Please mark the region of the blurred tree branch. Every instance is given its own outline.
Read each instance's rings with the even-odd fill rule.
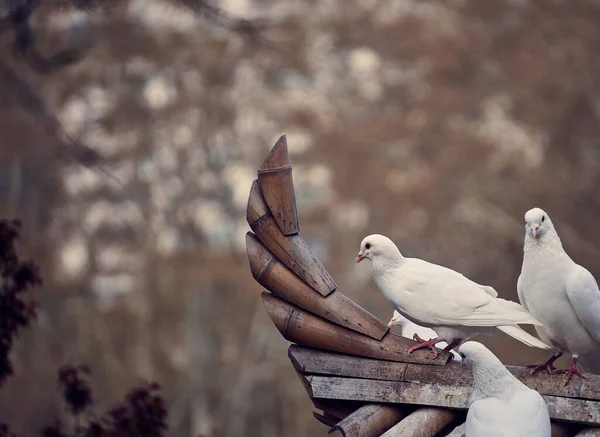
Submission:
[[[0,78],[4,83],[9,84],[7,88],[12,95],[9,99],[15,106],[34,116],[35,120],[50,137],[59,144],[57,151],[59,155],[69,157],[89,169],[121,183],[116,177],[102,167],[103,157],[97,152],[69,135],[55,115],[51,113],[40,96],[27,81],[5,62],[0,61]],[[38,74],[50,74],[61,68],[74,64],[83,58],[88,47],[84,45],[67,48],[49,56],[41,55],[36,46],[35,31],[32,27],[32,19],[42,5],[41,0],[0,0],[0,35],[5,32],[12,32],[14,39],[14,55],[24,60],[27,67]],[[260,37],[260,33],[266,26],[265,21],[234,18],[220,8],[204,0],[170,0],[171,5],[185,9],[207,21],[254,40]],[[103,9],[108,15],[129,4],[129,0],[100,1],[96,0],[65,0],[56,2],[49,7],[76,10],[93,13]],[[45,2],[44,7],[48,8],[49,2]]]

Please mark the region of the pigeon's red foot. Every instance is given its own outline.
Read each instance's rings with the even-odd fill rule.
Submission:
[[[542,370],[546,370],[549,374],[553,374],[556,370],[556,369],[552,363],[548,362],[536,365],[534,364],[530,365],[526,365],[526,367],[532,369],[531,371],[531,375],[533,375],[538,372]]]
[[[571,365],[568,369],[559,369],[554,372],[556,373],[565,374],[567,375],[567,379],[564,385],[564,387],[568,385],[573,375],[576,375],[582,378],[585,378],[585,375],[578,370],[577,367],[577,358],[573,357]]]
[[[547,372],[551,374],[555,373],[556,369],[553,364],[562,354],[562,352],[556,352],[547,362],[540,364],[526,365],[526,367],[532,369],[531,374],[532,375],[542,370],[546,370]]]
[[[421,339],[416,332],[413,336],[413,340],[417,341],[419,344],[414,346],[409,349],[408,353],[410,354],[416,350],[420,349],[425,348],[432,350],[434,360],[440,353],[434,345],[441,341],[438,337],[428,340]]]

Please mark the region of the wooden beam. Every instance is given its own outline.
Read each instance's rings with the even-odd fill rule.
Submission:
[[[259,240],[283,263],[320,294],[326,296],[336,289],[336,284],[324,267],[312,252],[299,234],[287,236],[282,233],[263,198],[256,179],[251,188],[247,208],[247,222]]]
[[[292,235],[299,233],[299,228],[292,174],[292,168],[288,153],[286,137],[284,133],[278,140],[258,170],[258,181],[266,202],[273,216],[284,235]]]
[[[337,290],[325,297],[317,292],[276,258],[252,233],[248,232],[246,236],[246,246],[252,274],[255,280],[274,294],[292,304],[337,324],[379,340],[388,332],[388,327],[380,320]]]
[[[439,356],[433,360],[431,350],[417,350],[412,354],[408,354],[408,349],[416,343],[412,341],[388,332],[380,341],[335,324],[294,306],[279,298],[269,293],[262,292],[263,304],[280,333],[289,341],[305,346],[344,353],[389,360],[428,364],[443,365],[450,359],[450,354],[446,352],[440,352]]]
[[[472,387],[472,373],[468,367],[460,363],[452,362],[443,367],[391,362],[335,353],[292,345],[289,349],[288,354],[292,363],[299,372],[306,374],[315,374],[359,378],[375,379],[387,381],[401,381],[413,383],[434,384],[441,384],[447,387]],[[587,374],[585,379],[581,378],[573,378],[567,387],[563,387],[564,381],[564,375],[551,375],[545,372],[540,372],[531,376],[531,371],[525,367],[507,366],[508,370],[526,385],[544,395],[600,401],[600,375]]]
[[[365,405],[331,428],[330,433],[338,431],[345,437],[379,437],[383,433],[405,417],[406,413],[404,409],[398,407],[386,405]]]
[[[471,390],[471,386],[445,386],[443,380],[435,383],[428,383],[396,382],[389,381],[309,375],[304,377],[309,388],[310,396],[314,398],[327,399],[352,400],[365,402],[419,405],[455,409],[467,409],[468,400]],[[552,419],[589,425],[600,425],[600,402],[582,399],[543,395]]]
[[[381,437],[434,437],[451,423],[458,416],[458,412],[443,409],[426,407],[427,408],[420,408],[413,412],[405,418],[381,435]]]

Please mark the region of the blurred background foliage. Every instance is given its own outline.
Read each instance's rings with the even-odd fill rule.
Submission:
[[[160,382],[169,406],[169,436],[325,436],[327,430],[310,416],[312,407],[287,358],[287,343],[275,330],[259,302],[260,287],[251,278],[245,254],[245,203],[256,170],[277,138],[286,132],[292,161],[302,235],[335,279],[341,291],[387,322],[393,313],[371,281],[369,266],[353,264],[360,241],[368,233],[389,235],[405,254],[454,268],[476,281],[494,286],[502,297],[516,299],[516,282],[521,266],[524,212],[537,205],[550,213],[570,255],[598,276],[600,152],[600,2],[596,0],[359,0],[287,1],[273,0],[172,1],[160,0],[66,1],[2,0],[0,30],[0,211],[2,216],[22,218],[22,250],[39,264],[44,282],[37,322],[20,337],[14,357],[16,374],[0,392],[0,421],[10,421],[18,435],[32,435],[62,412],[55,401],[55,370],[66,361],[91,366],[91,381],[99,408],[114,402],[139,376]],[[500,334],[484,339],[505,363],[520,364],[545,359],[546,355]],[[20,4],[34,5],[29,16],[13,19]]]

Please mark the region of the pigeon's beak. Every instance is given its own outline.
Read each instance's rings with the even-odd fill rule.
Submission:
[[[388,322],[387,326],[390,327],[391,327],[396,324],[396,323],[398,319],[397,318],[393,318]]]
[[[532,236],[535,238],[537,238],[538,231],[539,229],[539,225],[537,224],[532,224],[531,226],[530,224],[531,233],[532,231]]]
[[[365,254],[363,253],[359,253],[357,257],[356,258],[356,263],[360,263],[365,257]]]

